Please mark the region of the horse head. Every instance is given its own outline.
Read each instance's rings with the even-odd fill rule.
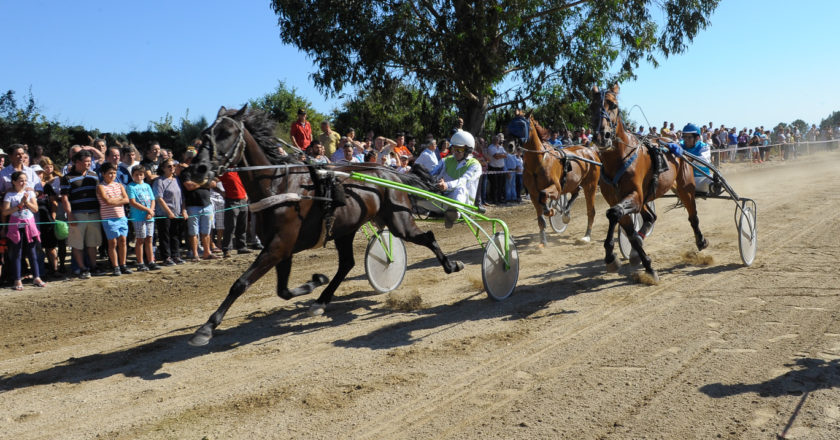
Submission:
[[[619,92],[619,86],[616,84],[609,89],[600,90],[597,86],[593,86],[590,110],[592,115],[593,141],[600,151],[606,151],[614,149],[617,143],[617,131],[620,120],[619,110],[617,96]]]
[[[229,110],[222,106],[218,112],[216,120],[206,129],[201,134],[202,143],[195,157],[190,164],[191,180],[198,182],[205,182],[224,172],[225,169],[237,164],[241,161],[245,148],[245,129],[243,121],[247,108],[247,104],[238,110]]]

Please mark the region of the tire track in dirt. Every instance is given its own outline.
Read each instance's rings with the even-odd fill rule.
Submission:
[[[430,399],[426,396],[406,403],[382,415],[382,423],[375,422],[366,424],[369,429],[362,432],[354,431],[352,436],[362,438],[394,438],[434,419],[434,413],[439,412],[443,406],[451,407],[459,402],[467,401],[488,388],[490,384],[499,382],[524,366],[534,363],[546,353],[588,332],[596,333],[620,320],[631,311],[631,307],[649,303],[654,298],[678,284],[684,282],[684,276],[680,276],[654,287],[642,286],[623,296],[609,301],[604,306],[610,310],[605,313],[594,308],[587,315],[579,316],[574,329],[569,329],[569,322],[562,326],[555,326],[555,331],[530,341],[525,347],[519,345],[516,353],[503,353],[459,375],[445,385],[430,393],[434,397]],[[498,401],[491,405],[489,410],[483,410],[450,427],[440,438],[444,438],[473,424],[519,397],[519,392]],[[780,237],[785,230],[779,228],[760,238],[765,242],[770,239],[774,246],[768,249],[763,249],[762,253],[774,254],[784,248],[787,243],[794,242],[828,220],[824,219],[819,223],[788,236],[782,241],[771,240]],[[557,372],[563,371],[603,346],[613,343],[617,336],[602,338],[587,350],[570,359],[566,359],[553,370]],[[654,319],[656,312],[670,308],[674,303],[683,299],[681,295],[669,294],[664,301],[655,302],[648,319]],[[701,288],[738,275],[740,272],[723,272],[703,280],[696,288]],[[703,352],[705,348],[700,348],[682,363],[682,369]],[[494,365],[494,374],[488,375],[480,373],[488,362]],[[780,206],[784,201],[778,201],[768,207],[763,207],[763,211],[772,213],[774,206]],[[628,326],[629,331],[648,322],[637,320]],[[399,424],[391,423],[400,413],[410,415],[401,419]],[[518,353],[530,353],[521,358]],[[618,310],[609,308],[620,304]]]

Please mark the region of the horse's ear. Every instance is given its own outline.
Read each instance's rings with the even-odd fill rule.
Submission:
[[[618,82],[611,87],[611,91],[615,94],[618,94],[620,89]]]
[[[217,114],[217,117],[221,117],[227,111],[226,107],[222,106],[221,106]]]
[[[245,113],[247,109],[247,102],[233,117],[234,119],[238,119],[244,116]]]

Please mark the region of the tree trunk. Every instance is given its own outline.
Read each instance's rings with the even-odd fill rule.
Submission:
[[[483,132],[488,105],[488,98],[484,97],[480,97],[478,101],[467,101],[462,103],[459,107],[461,111],[464,122],[464,126],[463,129],[469,132],[476,137],[483,136]]]

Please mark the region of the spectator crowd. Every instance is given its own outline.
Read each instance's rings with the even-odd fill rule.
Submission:
[[[72,145],[67,158],[49,158],[41,146],[11,145],[0,151],[0,191],[3,197],[0,243],[0,284],[21,290],[25,281],[42,288],[48,280],[61,280],[71,276],[86,279],[99,275],[119,276],[171,266],[229,257],[233,252],[244,253],[262,249],[248,207],[249,199],[236,172],[228,172],[202,187],[189,180],[189,166],[202,142],[197,139],[179,159],[154,141],[141,152],[133,145],[107,145],[104,139],[93,139],[88,146]],[[321,123],[319,133],[314,133],[302,108],[290,130],[291,141],[311,163],[369,163],[387,166],[403,173],[419,166],[431,172],[450,154],[449,138],[464,126],[460,119],[446,136],[429,133],[420,139],[399,131],[388,137],[368,131],[358,138],[354,129],[348,128],[339,133],[328,120]],[[767,130],[762,126],[749,129],[710,124],[701,127],[701,140],[711,146],[715,162],[789,160],[814,149],[837,149],[840,127],[821,130],[813,124],[805,133],[796,127]],[[477,206],[517,204],[528,198],[522,191],[522,150],[502,133],[496,133],[488,140],[476,136],[472,156],[480,163],[482,172],[474,202]],[[558,149],[573,145],[587,145],[591,136],[590,129],[550,129],[549,144]],[[638,135],[680,140],[681,132],[666,120],[661,127],[630,127]],[[506,132],[521,144],[527,138],[527,130],[510,129],[524,119],[519,113]]]
[[[36,287],[44,287],[49,280],[60,280],[72,276],[85,280],[98,275],[119,276],[132,273],[158,270],[162,267],[229,257],[232,252],[247,253],[262,248],[247,211],[248,198],[236,172],[229,172],[204,187],[188,181],[188,166],[197,153],[200,140],[194,141],[179,160],[156,142],[149,143],[141,154],[134,145],[107,145],[104,139],[94,139],[88,146],[75,145],[70,148],[68,158],[55,160],[45,155],[42,147],[13,144],[0,151],[0,189],[3,199],[0,245],[0,283],[21,291],[26,280]],[[134,264],[127,264],[130,253]]]

